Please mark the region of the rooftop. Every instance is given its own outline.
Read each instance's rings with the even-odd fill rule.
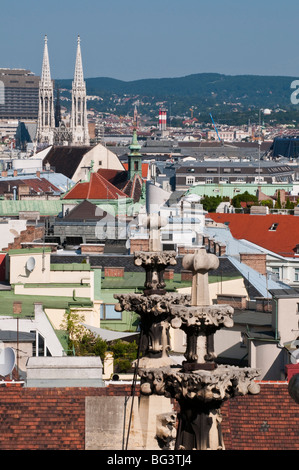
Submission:
[[[296,253],[296,246],[299,242],[298,240],[299,226],[299,218],[292,215],[271,214],[263,215],[241,214],[211,213],[207,216],[218,223],[227,224],[233,237],[237,239],[245,239],[257,245],[284,257],[294,257]]]

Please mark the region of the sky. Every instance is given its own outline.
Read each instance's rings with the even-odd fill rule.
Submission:
[[[299,77],[298,21],[299,13],[299,4],[297,0],[160,0],[33,0],[2,0],[0,7],[0,67],[17,68],[27,68],[40,76],[45,35],[47,35],[52,79],[73,78],[77,41],[77,36],[80,35],[85,78],[96,77],[108,77],[128,81],[149,78],[183,77],[190,74],[215,72],[230,75],[267,75]]]

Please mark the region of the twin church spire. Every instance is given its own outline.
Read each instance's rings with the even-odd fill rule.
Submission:
[[[86,87],[84,79],[81,52],[80,38],[78,35],[74,79],[72,83],[72,102],[70,128],[66,132],[66,128],[63,131],[69,145],[89,145],[89,138],[87,117],[86,96]],[[59,133],[59,129],[55,128],[54,99],[54,87],[51,78],[47,39],[45,35],[45,40],[41,78],[39,88],[39,108],[37,128],[37,134],[36,138],[38,143],[47,143],[51,145],[56,142],[55,136]]]

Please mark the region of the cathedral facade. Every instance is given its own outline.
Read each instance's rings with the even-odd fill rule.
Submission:
[[[41,78],[39,86],[39,107],[36,138],[37,144],[84,146],[88,146],[90,143],[88,128],[86,98],[86,85],[84,80],[81,51],[80,38],[78,35],[74,78],[72,85],[72,101],[70,125],[68,128],[62,121],[55,123],[54,104],[54,86],[51,78],[47,39],[45,35],[45,42]]]

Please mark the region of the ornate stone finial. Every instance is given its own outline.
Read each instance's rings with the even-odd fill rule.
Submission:
[[[210,301],[208,279],[208,271],[213,270],[218,268],[219,264],[219,259],[215,255],[207,253],[205,247],[202,247],[193,254],[189,254],[184,256],[183,261],[183,265],[184,269],[191,270],[193,274],[192,282],[191,305],[194,306],[206,306],[210,305]]]
[[[143,223],[143,226],[147,228],[149,231],[149,251],[162,251],[162,246],[160,236],[160,230],[163,226],[167,225],[167,220],[166,218],[161,216],[157,213],[153,213],[146,217]]]

